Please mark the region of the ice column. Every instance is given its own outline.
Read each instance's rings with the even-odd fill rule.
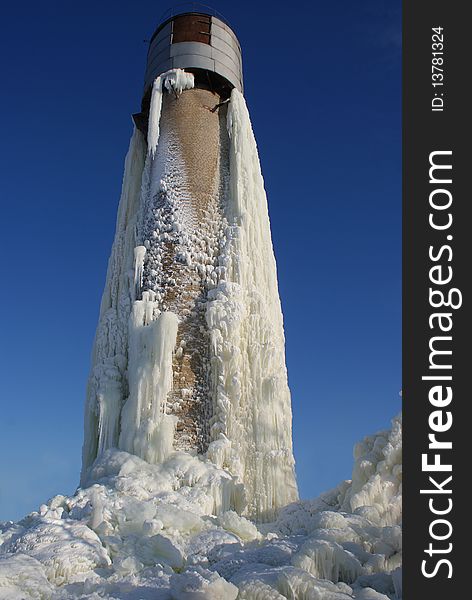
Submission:
[[[271,520],[278,509],[297,498],[291,431],[291,403],[285,363],[285,343],[275,261],[272,245],[267,203],[256,144],[244,98],[238,90],[233,90],[228,113],[228,128],[230,139],[230,183],[224,210],[227,227],[223,241],[220,260],[224,266],[223,275],[217,288],[209,292],[207,319],[212,341],[212,377],[215,408],[212,431],[214,441],[209,452],[244,482],[248,497],[248,514],[260,520]]]

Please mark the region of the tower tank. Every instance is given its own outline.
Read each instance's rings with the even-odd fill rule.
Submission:
[[[148,89],[157,75],[173,68],[180,68],[193,71],[202,78],[202,83],[211,78],[216,86],[220,76],[232,86],[243,92],[241,47],[235,34],[226,21],[214,14],[193,11],[191,12],[180,12],[163,20],[154,33],[150,41],[148,55],[144,89]]]
[[[241,47],[235,33],[223,16],[210,8],[196,3],[188,3],[189,11],[181,9],[174,14],[172,10],[165,13],[150,40],[147,56],[141,112],[133,116],[138,127],[145,131],[147,126],[147,121],[152,85],[156,77],[172,69],[183,69],[194,74],[196,88],[211,90],[223,99],[228,99],[233,87],[243,93],[242,56]],[[194,10],[198,6],[202,7],[200,11]]]

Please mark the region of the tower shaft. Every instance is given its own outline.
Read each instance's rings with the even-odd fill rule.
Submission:
[[[208,289],[215,286],[217,279],[215,271],[220,253],[221,207],[228,181],[229,165],[228,149],[229,141],[226,124],[226,105],[214,110],[220,102],[220,96],[208,90],[198,88],[184,91],[179,97],[172,93],[165,94],[162,99],[159,140],[152,177],[159,179],[159,189],[153,196],[145,219],[143,235],[147,246],[143,275],[142,291],[152,290],[160,296],[160,309],[174,312],[179,318],[176,351],[173,358],[173,388],[167,404],[168,413],[178,416],[173,448],[185,450],[196,449],[205,452],[210,441],[209,428],[212,412],[209,389],[209,338],[205,315]]]

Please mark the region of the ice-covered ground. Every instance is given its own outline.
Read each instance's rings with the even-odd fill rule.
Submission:
[[[322,600],[384,600],[401,598],[401,419],[399,415],[393,421],[391,429],[366,438],[355,447],[352,481],[346,481],[315,500],[294,502],[281,510],[275,522],[258,526],[228,508],[233,506],[242,511],[245,501],[243,489],[229,473],[203,458],[180,452],[172,453],[162,464],[152,465],[133,455],[113,449],[106,451],[89,470],[85,484],[72,497],[56,496],[18,523],[0,523],[0,598],[11,600],[48,599],[192,600],[271,599]]]

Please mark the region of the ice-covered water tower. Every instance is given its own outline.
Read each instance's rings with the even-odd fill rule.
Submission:
[[[166,14],[150,39],[140,113],[133,114],[135,127],[126,161],[116,231],[101,305],[87,393],[83,455],[83,480],[95,459],[112,447],[133,454],[152,464],[164,463],[175,452],[197,455],[228,471],[227,489],[220,491],[227,505],[261,520],[272,520],[278,508],[297,498],[291,435],[291,407],[285,362],[284,332],[266,198],[254,136],[243,95],[241,48],[234,32],[222,17],[193,3],[188,11]]]

